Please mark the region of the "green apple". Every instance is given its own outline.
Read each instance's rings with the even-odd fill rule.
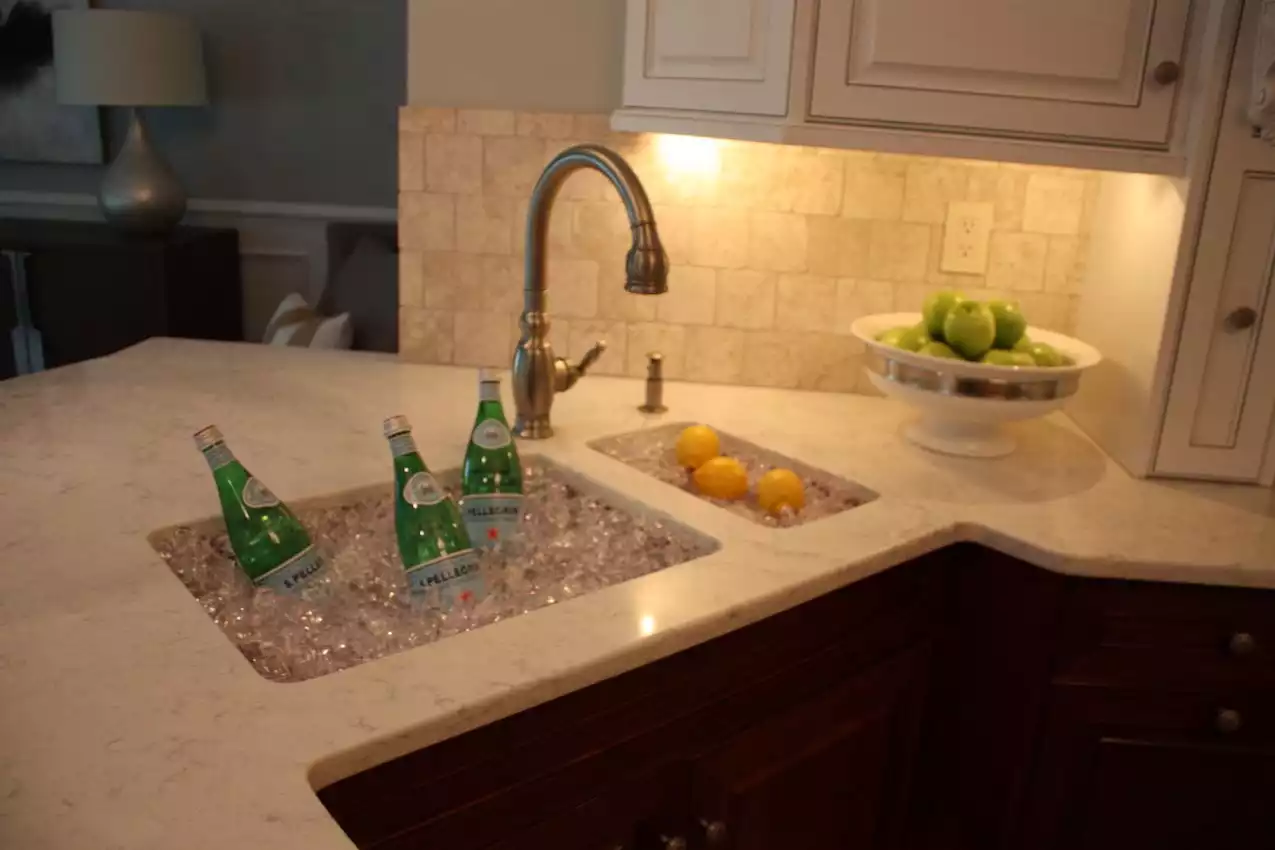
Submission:
[[[1012,350],[1026,352],[1030,353],[1030,347],[1034,344],[1028,335],[1024,335],[1012,346]]]
[[[962,301],[953,305],[947,314],[944,324],[944,339],[951,347],[968,360],[978,360],[992,347],[996,334],[996,320],[990,309],[983,303],[972,301]]]
[[[911,328],[906,330],[900,339],[898,347],[905,350],[915,352],[932,342],[932,340],[928,332],[926,324],[922,322]]]
[[[947,315],[953,306],[966,300],[963,294],[949,290],[943,290],[931,294],[925,299],[922,310],[924,322],[932,339],[941,340],[945,332],[945,323]]]
[[[1041,367],[1056,368],[1064,365],[1062,354],[1045,342],[1033,343],[1026,352],[1033,358],[1034,364]]]
[[[995,299],[986,303],[996,321],[995,347],[1001,349],[1012,350],[1019,341],[1024,337],[1027,327],[1027,321],[1020,308],[1018,302]]]
[[[1037,365],[1031,355],[1024,352],[1000,349],[988,350],[981,358],[981,362],[990,365],[1013,367],[1033,367]]]
[[[899,347],[901,339],[911,328],[905,327],[895,327],[882,332],[876,336],[876,340],[881,343],[893,347]]]
[[[941,342],[933,341],[923,347],[916,353],[932,357],[947,359],[963,359],[951,347]]]

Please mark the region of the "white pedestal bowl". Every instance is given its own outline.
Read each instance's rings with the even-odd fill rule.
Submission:
[[[1010,454],[1016,446],[1013,437],[1003,428],[1004,423],[1038,418],[1062,407],[1064,401],[1078,390],[1082,373],[1102,361],[1097,349],[1068,336],[1032,327],[1026,331],[1033,341],[1047,343],[1072,359],[1075,365],[1057,368],[996,366],[960,360],[929,357],[882,344],[875,337],[893,327],[916,325],[921,319],[920,313],[894,313],[864,317],[855,322],[851,332],[867,345],[866,371],[871,383],[886,395],[916,408],[921,416],[904,427],[904,436],[915,444],[939,453],[968,457],[993,458]]]

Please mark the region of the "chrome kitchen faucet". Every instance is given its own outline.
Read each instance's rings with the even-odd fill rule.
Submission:
[[[668,260],[657,232],[655,220],[646,192],[636,174],[620,155],[600,145],[580,145],[563,150],[548,164],[532,192],[527,221],[524,311],[520,319],[521,337],[514,354],[512,382],[516,409],[515,434],[528,439],[544,439],[553,435],[550,414],[555,393],[571,389],[605,350],[605,341],[597,342],[577,365],[554,355],[548,336],[550,322],[546,312],[546,250],[549,216],[561,185],[572,172],[589,167],[605,175],[618,191],[630,221],[633,242],[626,256],[626,291],[637,294],[656,295],[667,292]]]

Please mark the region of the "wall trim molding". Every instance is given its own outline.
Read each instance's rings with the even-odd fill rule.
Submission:
[[[373,222],[394,222],[397,218],[397,209],[390,208],[334,204],[315,204],[219,199],[197,199],[190,199],[188,210],[193,213],[207,213],[262,218],[280,218],[310,220]],[[89,194],[22,191],[0,191],[0,206],[36,205],[54,207],[97,208],[97,197]]]

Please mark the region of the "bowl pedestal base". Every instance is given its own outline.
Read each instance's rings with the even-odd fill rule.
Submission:
[[[997,458],[1011,454],[1016,448],[1016,441],[999,423],[948,418],[938,418],[923,415],[920,419],[904,425],[902,431],[906,439],[923,448],[941,454],[964,457],[985,458]]]

